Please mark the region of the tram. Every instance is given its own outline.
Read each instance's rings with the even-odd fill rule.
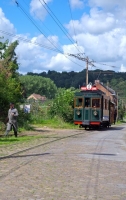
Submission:
[[[109,96],[108,96],[102,91],[98,89],[96,85],[92,86],[92,84],[89,84],[85,87],[81,87],[81,91],[76,93],[75,92],[74,103],[74,123],[75,125],[79,125],[80,127],[84,127],[85,129],[89,128],[94,128],[105,127],[109,128],[114,121],[114,114],[115,106],[114,102],[111,101]]]

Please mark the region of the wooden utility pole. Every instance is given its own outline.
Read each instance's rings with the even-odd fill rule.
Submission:
[[[93,61],[90,61],[88,57],[81,57],[80,54],[69,54],[67,55],[72,56],[78,59],[86,62],[86,85],[88,85],[88,65],[95,66],[93,63]]]

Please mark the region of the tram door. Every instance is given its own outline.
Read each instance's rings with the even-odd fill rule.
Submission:
[[[87,97],[85,97],[84,102],[84,121],[86,122],[87,120],[87,124],[90,120],[91,118],[91,98]]]

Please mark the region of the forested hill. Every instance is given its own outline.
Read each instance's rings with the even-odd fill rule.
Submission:
[[[62,72],[50,71],[50,70],[46,73],[47,72],[38,73],[40,74],[36,73],[28,72],[27,75],[35,75],[44,77],[49,78],[55,83],[58,88],[68,88],[73,87],[77,89],[78,88],[83,85],[85,85],[86,79],[86,70],[84,70],[80,72],[73,72],[75,71],[67,72]],[[126,96],[125,88],[126,82],[126,72],[117,72],[109,70],[104,71],[102,70],[89,70],[88,77],[89,81],[87,82],[91,82],[93,84],[96,79],[100,80],[105,85],[107,85],[111,87],[116,91],[120,91],[120,95],[123,96],[123,95]]]

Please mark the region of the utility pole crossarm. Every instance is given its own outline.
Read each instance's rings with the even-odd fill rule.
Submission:
[[[78,59],[86,62],[86,85],[88,85],[88,65],[95,66],[92,62],[95,62],[88,59],[90,58],[86,57],[81,57],[80,54],[69,54],[67,55],[72,56]]]

